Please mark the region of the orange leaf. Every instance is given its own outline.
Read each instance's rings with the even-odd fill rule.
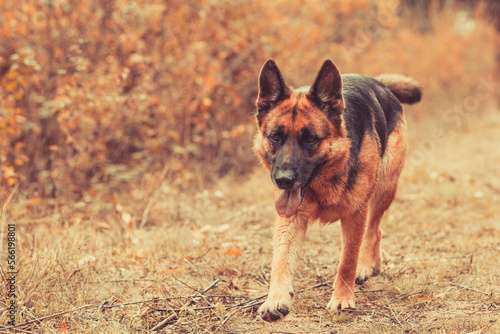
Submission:
[[[184,270],[162,270],[161,273],[170,273],[175,274],[180,273],[184,273]]]
[[[28,13],[31,14],[35,13],[36,12],[36,8],[32,5],[28,5],[27,8]]]
[[[16,89],[17,85],[17,82],[16,81],[12,81],[12,82],[7,83],[5,87],[6,92],[12,92]]]
[[[67,334],[68,332],[66,321],[66,319],[62,319],[64,320],[61,323],[61,334]]]
[[[233,250],[230,250],[224,253],[222,256],[241,256],[242,254],[242,252],[241,251],[236,249],[231,249]]]
[[[9,36],[10,32],[10,27],[8,22],[6,22],[3,24],[2,35],[5,36]]]

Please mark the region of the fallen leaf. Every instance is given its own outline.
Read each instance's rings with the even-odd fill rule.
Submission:
[[[241,256],[242,254],[243,253],[239,250],[235,249],[232,249],[228,251],[223,254],[222,256]]]
[[[62,319],[64,320],[61,323],[61,334],[67,334],[68,332],[67,326],[66,319]]]
[[[180,273],[184,273],[184,270],[162,270],[161,273],[170,273],[175,274]]]
[[[231,225],[229,224],[225,224],[221,225],[215,228],[213,232],[216,233],[224,233],[228,231],[231,227]]]
[[[124,223],[128,224],[130,223],[132,219],[132,215],[130,213],[126,212],[122,213],[122,219]]]
[[[80,269],[76,269],[72,271],[68,277],[67,280],[70,280],[74,275],[80,271],[82,270]]]

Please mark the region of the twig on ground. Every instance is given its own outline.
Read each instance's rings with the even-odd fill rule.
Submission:
[[[228,307],[227,309],[231,309],[237,307],[242,306],[242,309],[257,305],[263,302],[260,302],[255,304],[249,305],[250,304],[256,301],[265,297],[267,297],[268,294],[267,293],[258,297],[253,298],[247,301]]]
[[[230,314],[225,318],[224,319],[221,323],[221,325],[213,332],[218,332],[219,329],[223,326],[224,326],[225,323],[238,312],[241,310],[239,309],[236,310]]]
[[[151,299],[128,302],[119,304],[107,305],[103,305],[87,310],[90,311],[94,311],[99,309],[103,310],[107,309],[138,304],[145,304],[150,302],[154,302],[164,300],[183,299],[199,297],[201,296],[198,294],[196,295],[179,296],[160,298],[156,297]],[[245,296],[240,296],[222,295],[216,294],[218,295],[207,295],[204,297],[211,297],[234,298],[249,298]],[[229,307],[232,308],[243,305],[247,304],[247,303],[267,296],[267,293],[265,295],[246,301],[235,306]],[[174,311],[174,312],[183,310],[182,308],[176,309],[167,309],[157,308],[149,306],[156,311]],[[208,306],[206,307],[193,308],[194,311],[201,310],[206,310],[216,308],[213,306]]]
[[[93,308],[87,311],[102,310],[109,309],[119,307],[131,305],[140,304],[157,301],[161,300],[160,299],[156,297],[148,300],[145,300],[130,302],[119,304],[106,305],[102,305],[98,307]]]
[[[220,280],[221,279],[217,279],[213,282],[206,288],[199,294],[202,295],[216,285]]]
[[[420,305],[429,303],[436,300],[434,299],[436,298],[430,298],[432,299],[424,300],[420,302],[415,303],[402,306],[402,308],[412,307]]]
[[[461,285],[452,283],[450,283],[450,285],[462,288],[463,289],[464,289],[480,293],[484,294],[488,296],[492,296],[492,293],[488,293],[477,289]]]
[[[313,286],[302,289],[297,291],[297,293],[299,293],[316,288],[324,286],[328,286],[334,283],[332,282],[334,281],[327,281]]]
[[[333,281],[329,281],[321,283],[308,287],[297,291],[297,293],[301,293],[310,290],[320,287],[327,286],[331,286],[329,285],[333,284]],[[360,293],[379,292],[383,292],[387,290],[379,289],[377,290],[359,290],[354,292],[356,293]]]
[[[15,333],[25,333],[32,334],[33,332],[32,330],[28,330],[19,328],[16,328],[15,331]],[[6,334],[11,332],[4,332],[4,331],[0,329],[0,333],[2,334]]]
[[[387,300],[387,303],[388,307],[392,314],[394,318],[398,323],[400,325],[402,325],[402,323],[401,323],[396,315],[393,310],[389,302]]]
[[[156,331],[163,328],[172,320],[178,316],[174,313],[169,316],[160,322],[155,326],[150,330],[152,331]],[[201,296],[206,292],[216,285],[220,280],[221,279],[217,279],[213,282],[196,296],[196,297]],[[184,309],[191,304],[191,300],[187,302],[186,302],[181,309]],[[196,291],[198,291],[196,289],[192,288]]]
[[[15,328],[25,326],[30,324],[39,322],[56,317],[69,313],[70,313],[86,308],[91,306],[89,305],[84,305],[84,306],[71,310],[61,312],[47,316],[24,322],[13,326],[4,327],[0,327],[0,330],[3,330]]]
[[[145,292],[144,291],[148,289],[152,286],[158,282],[158,279],[154,281],[147,286],[145,287],[141,290],[141,294]]]
[[[127,283],[132,282],[130,283],[139,282],[155,282],[159,279],[148,279],[145,278],[141,279],[128,279],[112,280],[94,281],[82,282],[74,283],[80,285],[88,284],[88,285],[92,284],[96,284],[115,283]],[[173,297],[176,298],[185,298],[183,297]],[[168,299],[170,298],[166,298],[164,299]]]
[[[230,295],[225,295],[217,294],[215,295],[204,295],[204,297],[209,298],[227,298],[240,299],[244,299],[248,298],[248,296]],[[186,296],[180,296],[168,297],[157,299],[160,300],[166,300],[183,299],[199,297],[199,295],[188,295]],[[152,307],[150,306],[153,309],[157,311],[178,311],[182,309],[165,309]],[[193,308],[192,310],[196,311],[197,310],[203,310],[215,308],[212,306],[209,306],[205,307]],[[152,300],[145,300],[144,303],[151,301]],[[141,301],[137,302],[135,303],[141,303]]]
[[[221,325],[224,325],[232,316],[236,314],[239,310],[235,310],[234,312],[229,315],[222,321]]]
[[[151,308],[156,311],[167,312],[165,311],[178,312],[185,310],[185,307],[174,309],[170,309],[156,308],[152,306],[148,306]],[[207,310],[214,309],[217,307],[213,306],[207,306],[203,307],[191,308],[190,310],[194,311]]]
[[[192,287],[186,283],[177,278],[173,275],[171,275],[172,278],[177,281],[184,285],[190,289],[198,293],[198,295],[203,293],[196,289],[197,288]]]
[[[439,260],[443,260],[456,259],[468,258],[469,257],[468,253],[467,255],[463,255],[446,257],[431,257],[427,258],[409,259],[405,259],[395,260],[391,262],[393,263],[400,263],[415,262],[419,262]]]
[[[383,289],[379,289],[377,290],[359,290],[354,292],[357,293],[370,293],[379,292],[383,292],[388,291]]]
[[[170,321],[175,319],[177,318],[177,314],[175,313],[173,313],[164,319],[154,327],[150,330],[152,331],[156,331],[165,327]]]
[[[242,309],[257,305],[263,302],[260,302],[249,305],[249,304],[254,302],[267,296],[267,294],[265,294],[258,297],[250,299],[240,303],[227,307],[227,309],[231,309],[233,308],[242,306]],[[192,308],[193,311],[206,310],[214,309],[217,307],[213,306],[206,306],[204,307]],[[155,308],[151,307],[157,311],[169,311],[178,312],[184,310],[184,308],[172,309],[163,309]],[[176,297],[166,298],[164,299],[185,298],[190,298],[199,297],[198,295],[194,295],[192,296]],[[222,297],[233,297],[233,296],[215,295],[209,295],[204,297],[211,297],[215,296]],[[242,296],[234,296],[234,297],[246,298],[248,297]]]

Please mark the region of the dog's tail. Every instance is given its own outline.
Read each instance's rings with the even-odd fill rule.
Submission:
[[[412,104],[416,103],[420,101],[422,96],[422,89],[414,79],[398,74],[382,74],[375,78],[382,82],[397,98],[401,103]]]

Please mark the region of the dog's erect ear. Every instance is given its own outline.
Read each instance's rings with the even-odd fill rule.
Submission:
[[[317,105],[329,118],[332,117],[340,116],[344,108],[344,103],[342,93],[342,82],[339,70],[331,60],[326,60],[319,71],[309,91],[306,96],[311,101]]]
[[[282,76],[276,64],[272,59],[268,59],[262,68],[259,77],[258,97],[256,102],[257,108],[257,117],[260,122],[263,117],[280,102],[291,96],[290,92],[284,81]]]

